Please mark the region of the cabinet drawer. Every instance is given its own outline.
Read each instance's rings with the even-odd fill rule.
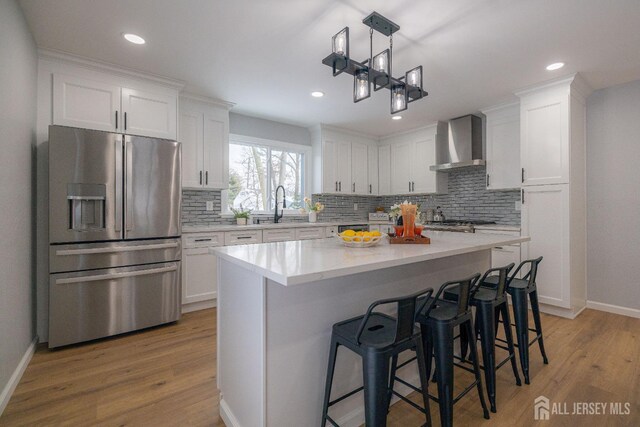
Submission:
[[[211,233],[197,234],[187,235],[184,237],[185,243],[185,248],[210,247],[215,246],[223,246],[225,241],[224,237],[224,233],[219,232],[217,233]]]
[[[338,234],[338,227],[336,226],[330,226],[325,228],[325,235],[326,237],[330,237],[334,236]]]
[[[263,243],[275,242],[296,240],[295,229],[267,229],[263,231]]]
[[[251,231],[238,231],[226,232],[224,237],[225,245],[229,246],[236,245],[262,243],[262,230],[253,230]]]
[[[295,230],[296,240],[317,239],[324,238],[324,228],[299,228]]]

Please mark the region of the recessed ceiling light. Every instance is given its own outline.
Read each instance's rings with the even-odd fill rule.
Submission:
[[[141,45],[146,43],[144,39],[144,38],[141,37],[135,34],[130,33],[126,33],[122,35],[126,40],[134,44],[136,44]]]
[[[311,96],[318,98],[319,98],[324,96],[324,92],[318,91],[313,91],[312,93],[311,91]]]
[[[392,120],[398,120],[402,119],[402,116],[398,115],[394,115],[396,116],[392,116]]]
[[[562,62],[556,62],[558,63],[553,63],[547,66],[546,69],[546,70],[551,71],[557,70],[563,67],[564,67],[565,64]]]

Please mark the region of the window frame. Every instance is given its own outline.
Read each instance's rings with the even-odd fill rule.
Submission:
[[[304,197],[310,197],[311,193],[311,185],[312,173],[311,169],[312,163],[312,147],[307,145],[297,144],[281,141],[229,133],[229,144],[256,146],[267,148],[267,155],[270,159],[271,150],[281,150],[303,154],[303,165],[304,169],[303,176],[303,183]],[[228,208],[228,189],[221,191],[221,217],[233,217],[233,213]],[[288,208],[283,211],[284,216],[298,215],[302,215],[297,208],[292,209]],[[274,189],[271,188],[271,181],[269,178],[267,181],[268,206],[272,198]],[[274,214],[274,210],[264,210],[260,211],[252,211],[252,215],[270,215]],[[268,176],[271,176],[272,170],[272,165],[270,160],[268,163]]]

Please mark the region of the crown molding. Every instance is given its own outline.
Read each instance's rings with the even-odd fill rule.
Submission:
[[[593,90],[579,73],[575,73],[555,79],[533,85],[528,86],[519,91],[514,94],[520,97],[526,96],[539,91],[555,88],[561,86],[566,86],[572,93],[585,100]]]
[[[186,92],[182,91],[178,97],[183,98],[189,100],[208,104],[224,108],[228,110],[232,108],[236,105],[235,103],[226,101],[219,99],[210,97],[203,95]]]
[[[183,81],[169,78],[151,73],[145,72],[130,68],[118,66],[110,63],[74,54],[59,50],[52,49],[38,48],[38,59],[47,60],[60,63],[71,64],[91,70],[96,71],[108,72],[112,74],[116,74],[122,76],[148,80],[180,90],[187,84]]]
[[[349,129],[343,128],[337,126],[324,124],[320,124],[310,127],[309,129],[311,132],[314,127],[318,127],[322,130],[328,130],[342,133],[358,137],[371,139],[375,141],[379,141],[380,137],[373,135],[355,131]]]

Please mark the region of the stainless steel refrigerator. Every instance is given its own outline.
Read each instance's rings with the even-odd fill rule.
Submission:
[[[175,321],[180,317],[181,295],[181,147],[179,142],[51,125],[49,132],[49,348],[100,338]]]

